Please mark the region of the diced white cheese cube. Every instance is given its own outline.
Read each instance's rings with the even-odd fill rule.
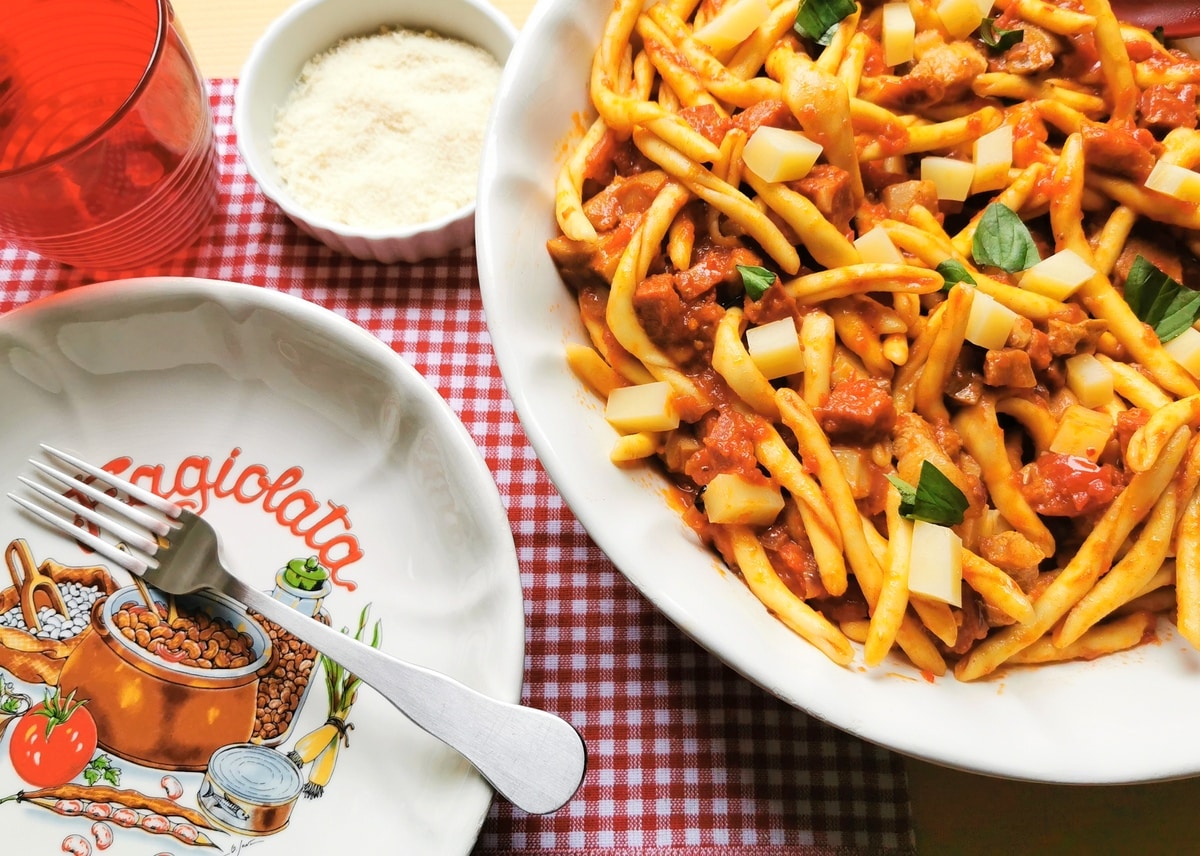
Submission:
[[[1108,414],[1078,405],[1071,405],[1063,413],[1049,448],[1051,452],[1085,458],[1094,463],[1103,452],[1114,432],[1114,421]]]
[[[985,293],[975,289],[965,334],[966,340],[980,347],[993,350],[1004,347],[1018,318],[1017,314]]]
[[[904,264],[904,258],[890,238],[885,229],[877,225],[853,241],[863,263],[898,264]]]
[[[870,496],[875,485],[871,474],[877,469],[873,466],[868,450],[857,447],[850,447],[832,446],[831,450],[838,463],[855,499],[864,499]]]
[[[1144,184],[1146,188],[1166,194],[1186,202],[1200,202],[1200,173],[1180,166],[1159,161],[1155,165]]]
[[[972,193],[1000,190],[1008,186],[1008,174],[1012,165],[1013,151],[1013,129],[1011,125],[1004,124],[978,138],[973,144],[973,159],[975,168],[971,188]]]
[[[941,0],[936,7],[936,12],[944,27],[949,34],[955,38],[962,39],[969,35],[977,28],[984,17],[990,12],[993,5],[993,0]]]
[[[773,522],[785,505],[780,491],[774,484],[750,482],[736,474],[720,473],[713,478],[706,487],[703,495],[704,509],[710,522],[721,524],[738,524],[754,526],[765,526]]]
[[[662,381],[617,388],[609,394],[605,411],[605,419],[621,433],[634,433],[644,431],[660,431],[671,430],[679,425],[679,416],[672,402],[672,390],[668,383]]]
[[[1033,291],[1056,300],[1064,301],[1073,295],[1078,288],[1094,276],[1097,272],[1076,253],[1068,248],[1042,260],[1022,273],[1020,277],[1020,284],[1022,288]]]
[[[1095,408],[1106,404],[1112,400],[1114,393],[1114,387],[1112,374],[1105,365],[1092,354],[1083,353],[1072,356],[1065,361],[1067,385],[1082,405],[1087,408]]]
[[[743,163],[752,172],[767,182],[784,182],[800,179],[807,175],[820,155],[823,148],[799,132],[762,125],[754,133],[743,148]]]
[[[882,41],[885,65],[893,67],[912,61],[914,57],[915,29],[915,20],[907,2],[890,2],[883,5],[882,18]]]
[[[1200,332],[1190,327],[1184,330],[1182,334],[1164,344],[1164,350],[1186,370],[1195,377],[1200,378]]]
[[[982,515],[978,527],[978,537],[983,538],[991,537],[1010,530],[1014,529],[999,510],[994,508],[987,508]]]
[[[804,368],[804,354],[794,319],[789,316],[766,324],[748,328],[746,332],[747,349],[754,364],[768,379],[772,379],[802,372]]]
[[[909,591],[923,595],[961,608],[962,546],[960,537],[951,528],[920,520],[913,522],[909,567]]]
[[[766,21],[772,11],[768,0],[736,0],[727,4],[710,20],[693,33],[694,37],[719,53],[737,46]]]
[[[920,169],[921,179],[932,182],[936,188],[938,198],[949,201],[964,201],[970,194],[974,177],[975,167],[971,162],[938,156],[928,156],[921,160]]]

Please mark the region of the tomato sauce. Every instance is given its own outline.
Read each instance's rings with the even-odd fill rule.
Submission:
[[[1100,58],[1095,38],[1092,32],[1067,36],[1074,50],[1063,57],[1063,68],[1064,76],[1078,80],[1090,78],[1100,73]]]
[[[1020,169],[1042,160],[1043,147],[1049,136],[1046,126],[1037,111],[1031,108],[1014,108],[1009,114],[1017,117],[1013,132],[1013,164]]]
[[[733,127],[733,123],[729,118],[721,116],[712,104],[703,104],[682,109],[679,115],[695,130],[715,145],[719,145],[728,131]]]
[[[827,592],[821,582],[815,557],[809,544],[793,539],[786,525],[777,524],[764,531],[760,538],[774,569],[781,580],[797,597],[805,600],[826,596]]]
[[[1124,479],[1119,470],[1109,464],[1096,464],[1083,457],[1050,452],[1044,452],[1032,463],[1025,466],[1014,477],[1021,493],[1037,513],[1045,516],[1078,517],[1097,511],[1109,505],[1124,488]]]
[[[1126,52],[1132,62],[1143,62],[1156,53],[1152,45],[1140,39],[1125,41]]]
[[[606,184],[611,181],[613,173],[613,160],[618,143],[614,133],[610,128],[604,134],[601,140],[589,151],[584,164],[583,175],[584,179]]]
[[[862,445],[866,445],[888,436],[895,424],[896,413],[890,392],[874,380],[866,378],[840,382],[834,386],[824,404],[815,410],[815,415],[823,430],[832,438]]]
[[[702,448],[687,461],[683,472],[698,485],[705,486],[719,473],[730,473],[738,475],[751,482],[765,483],[768,479],[759,468],[754,446],[762,433],[756,423],[733,408],[724,410],[716,410],[705,416],[698,426],[697,436],[702,442]]]

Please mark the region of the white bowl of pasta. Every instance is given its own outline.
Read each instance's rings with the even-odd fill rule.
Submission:
[[[694,20],[637,0],[547,0],[536,7],[506,67],[484,154],[476,232],[483,297],[498,361],[526,432],[563,497],[616,567],[685,632],[756,684],[822,720],[906,754],[962,769],[1027,780],[1082,783],[1141,782],[1200,773],[1189,712],[1200,702],[1200,631],[1200,533],[1197,354],[1190,344],[1199,307],[1186,288],[1200,243],[1200,144],[1191,82],[1200,82],[1200,64],[1113,19],[1043,3],[981,17],[976,3],[913,7],[915,38],[874,4],[838,22],[837,3],[807,4],[800,27],[827,31],[829,45],[793,33],[797,4],[730,3],[730,20]],[[542,86],[546,67],[570,85]],[[1091,39],[1102,62],[1084,62]]]

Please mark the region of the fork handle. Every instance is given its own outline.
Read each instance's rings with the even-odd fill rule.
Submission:
[[[236,579],[224,587],[224,592],[319,650],[372,687],[421,728],[464,755],[500,795],[529,813],[542,814],[557,810],[571,798],[581,784],[586,765],[586,749],[581,737],[569,723],[546,711],[496,700],[436,671],[398,659],[347,636],[295,610]]]

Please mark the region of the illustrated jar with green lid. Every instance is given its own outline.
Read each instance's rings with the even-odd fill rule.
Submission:
[[[331,591],[330,575],[328,569],[321,565],[315,556],[311,556],[306,559],[293,559],[277,572],[273,598],[311,617],[316,617],[320,611],[323,600]]]

